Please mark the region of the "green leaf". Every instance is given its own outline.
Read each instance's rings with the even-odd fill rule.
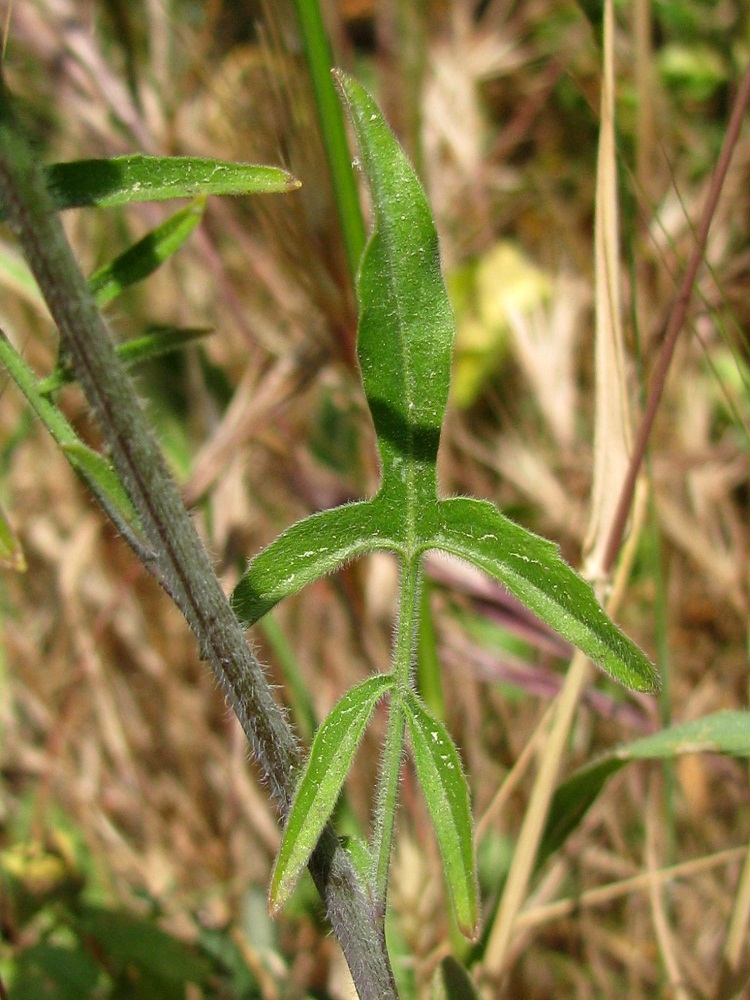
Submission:
[[[636,690],[653,691],[658,688],[658,675],[649,660],[608,618],[596,599],[590,586],[564,562],[554,544],[527,531],[505,517],[489,502],[463,498],[451,498],[440,502],[441,526],[434,539],[435,547],[470,561],[503,584],[540,618],[573,643],[616,680]]]
[[[101,308],[122,293],[124,289],[148,277],[181,247],[200,222],[204,213],[206,202],[205,196],[195,199],[187,206],[178,211],[110,263],[96,271],[89,279],[89,287],[97,304]]]
[[[35,984],[37,991],[29,995],[39,998],[51,996],[61,1000],[95,996],[95,988],[101,972],[95,961],[86,951],[83,943],[77,943],[75,947],[56,946],[40,941],[30,947],[24,948],[19,956],[19,965],[25,966],[39,974],[39,979]],[[14,976],[10,996],[14,999],[17,995],[17,982]],[[19,995],[23,996],[26,991],[22,990]],[[32,983],[35,978],[32,971]],[[22,971],[22,982],[25,977]]]
[[[52,165],[47,171],[48,186],[57,209],[90,206],[108,207],[139,202],[212,195],[242,195],[287,192],[300,187],[299,182],[286,171],[276,167],[255,165],[197,157],[159,157],[138,154],[108,159],[76,161]]]
[[[360,157],[372,193],[373,225],[358,273],[359,326],[357,349],[366,397],[375,427],[381,461],[381,485],[374,498],[311,516],[289,529],[254,559],[232,594],[233,608],[248,627],[280,601],[348,560],[376,549],[392,549],[402,558],[400,617],[391,678],[379,679],[383,689],[356,688],[352,704],[346,695],[316,735],[307,771],[292,810],[272,882],[271,903],[275,910],[286,901],[330,814],[374,704],[389,684],[394,692],[389,738],[380,779],[378,818],[374,839],[376,902],[384,903],[403,730],[402,710],[407,713],[417,771],[435,827],[458,924],[470,935],[477,929],[477,899],[469,797],[458,754],[444,726],[431,716],[413,693],[411,671],[416,633],[419,562],[426,549],[440,548],[473,562],[502,582],[525,603],[616,678],[640,690],[654,690],[658,679],[649,661],[604,614],[590,587],[561,560],[556,547],[505,519],[492,504],[458,498],[438,500],[436,466],[440,432],[448,396],[454,325],[440,264],[436,231],[423,189],[373,99],[353,80],[338,72],[336,78],[356,133]],[[325,747],[316,747],[321,733],[326,733]],[[342,722],[342,705],[353,719]]]
[[[132,534],[138,522],[136,514],[128,497],[112,466],[102,455],[83,444],[58,408],[44,396],[40,392],[36,377],[0,330],[0,364],[4,365],[56,442],[61,447],[71,464],[84,479],[100,501],[115,520],[119,528]]]
[[[212,333],[211,328],[179,328],[167,326],[157,328],[143,336],[123,343],[116,346],[116,352],[128,368],[181,349],[194,341],[204,338]],[[48,396],[75,378],[70,366],[59,364],[53,373],[39,383],[38,390],[41,395]]]
[[[81,160],[56,164],[47,168],[47,185],[57,210],[90,206],[108,207],[139,202],[191,197],[199,195],[243,195],[292,191],[301,185],[288,171],[276,167],[255,165],[198,157],[162,157],[137,154],[107,159]]]
[[[351,559],[380,547],[389,547],[392,543],[380,534],[377,509],[371,501],[362,501],[311,515],[288,529],[253,559],[231,595],[232,608],[246,628],[255,623],[283,598],[290,596],[318,578],[332,572]]]
[[[272,913],[278,912],[289,899],[335,806],[357,749],[376,704],[392,686],[391,676],[379,674],[368,678],[347,692],[336,705],[316,733],[307,763],[288,816],[282,840],[272,876],[269,900]]]
[[[404,704],[416,770],[435,830],[457,923],[463,933],[472,938],[477,933],[478,915],[476,869],[473,840],[473,827],[468,786],[457,750],[445,726],[430,714],[414,694],[410,693]]]
[[[189,982],[205,984],[210,974],[210,962],[188,945],[162,930],[149,918],[140,917],[122,910],[107,909],[91,905],[82,905],[76,913],[76,929],[89,940],[108,969],[134,970],[151,975],[167,983],[183,984]]]
[[[546,827],[537,857],[537,867],[541,866],[548,857],[560,848],[571,832],[575,829],[598,796],[608,779],[630,761],[641,759],[672,759],[682,754],[702,752],[727,754],[739,757],[750,757],[750,712],[724,711],[668,728],[619,748],[581,769],[557,789],[553,798]]]
[[[336,77],[353,123],[373,202],[373,226],[363,255],[358,276],[359,320],[357,348],[365,391],[376,430],[382,465],[382,492],[388,496],[389,532],[401,537],[408,546],[416,540],[418,520],[424,534],[436,512],[436,463],[439,437],[448,396],[454,327],[451,309],[441,271],[437,235],[424,190],[374,101],[357,82],[339,72]]]
[[[479,1000],[479,995],[466,969],[452,956],[446,956],[441,962],[433,977],[431,988],[430,1000]]]

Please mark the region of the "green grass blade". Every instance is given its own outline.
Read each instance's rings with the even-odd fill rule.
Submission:
[[[96,271],[89,279],[89,286],[97,305],[101,308],[122,293],[124,289],[148,277],[181,247],[200,222],[204,213],[206,201],[205,196],[193,200],[191,204],[178,211],[110,263]]]
[[[299,591],[305,586],[358,556],[376,549],[392,547],[392,542],[381,535],[373,501],[361,501],[352,504],[313,514],[289,528],[253,559],[232,593],[231,604],[240,621],[248,629],[281,600]]]
[[[406,520],[433,515],[436,496],[435,468],[440,431],[448,396],[454,325],[446,288],[441,274],[437,234],[423,188],[374,101],[357,82],[339,72],[336,77],[356,132],[362,163],[372,194],[374,224],[362,259],[357,284],[360,312],[357,348],[366,395],[376,429],[383,468],[383,488],[389,491],[393,516],[403,509]]]
[[[276,167],[255,165],[198,157],[160,157],[138,154],[108,159],[82,160],[56,164],[46,169],[47,185],[57,210],[90,206],[108,207],[139,202],[212,195],[242,195],[287,192],[299,188],[299,182],[286,171]]]
[[[390,688],[392,681],[388,675],[379,674],[371,677],[348,691],[340,700],[319,728],[314,739],[308,760],[289,814],[272,876],[269,900],[272,913],[278,912],[289,899],[335,806],[357,749],[376,704]]]
[[[546,827],[537,858],[537,867],[541,866],[548,857],[560,848],[571,832],[575,829],[598,796],[608,779],[630,761],[648,759],[672,760],[682,754],[703,752],[725,754],[745,758],[750,757],[750,712],[734,711],[724,711],[673,726],[619,748],[580,770],[558,788],[553,798]]]
[[[535,535],[506,518],[491,503],[465,498],[451,498],[440,502],[441,526],[434,540],[434,546],[472,562],[503,584],[541,619],[578,647],[599,666],[618,681],[635,690],[652,692],[658,688],[658,675],[647,657],[619,629],[607,616],[597,601],[591,588],[561,557],[556,545]]]
[[[354,282],[365,239],[365,230],[355,176],[352,168],[343,116],[331,75],[332,62],[329,42],[318,0],[294,0],[317,112],[317,118],[327,159],[351,277]]]
[[[415,766],[436,834],[452,903],[458,927],[469,937],[475,936],[478,928],[477,886],[473,839],[473,827],[468,786],[458,752],[445,726],[427,711],[415,695],[411,694],[403,703],[409,728]]]

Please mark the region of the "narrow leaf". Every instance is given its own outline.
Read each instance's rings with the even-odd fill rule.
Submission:
[[[126,366],[130,367],[181,349],[196,340],[204,338],[213,331],[209,328],[185,328],[163,327],[138,338],[116,345],[116,352]],[[48,396],[75,378],[69,365],[58,365],[54,372],[39,383],[38,390],[42,395]]]
[[[123,513],[127,513],[129,520],[135,520],[136,516],[129,499],[114,468],[103,456],[80,441],[61,442],[61,448],[71,465],[87,483],[100,501],[106,501],[108,513],[111,506]]]
[[[289,899],[335,806],[357,749],[376,704],[390,688],[393,680],[387,675],[378,674],[369,678],[347,692],[336,705],[316,733],[307,763],[288,816],[281,844],[272,875],[269,902],[272,913],[278,912]]]
[[[457,750],[444,724],[432,716],[414,694],[410,693],[404,704],[417,775],[422,788],[436,834],[456,920],[462,932],[471,937],[476,934],[478,921],[477,885],[473,840],[473,825],[468,786]]]
[[[256,622],[281,600],[297,592],[310,583],[358,556],[376,549],[392,547],[392,541],[382,535],[373,501],[362,501],[313,514],[289,528],[254,558],[232,593],[231,600],[233,610],[247,629]]]
[[[671,759],[683,754],[701,752],[726,754],[745,758],[750,757],[750,712],[725,711],[668,728],[619,748],[580,770],[558,788],[553,798],[546,827],[537,858],[537,867],[541,866],[550,855],[559,849],[570,834],[577,826],[600,793],[608,779],[630,761],[640,759]]]
[[[291,174],[277,167],[255,165],[197,157],[159,157],[136,154],[108,159],[81,160],[56,164],[46,169],[47,185],[57,210],[89,206],[113,206],[139,202],[210,195],[243,195],[292,191],[300,184]]]
[[[181,247],[200,222],[204,213],[206,201],[205,197],[200,197],[178,211],[110,263],[96,271],[89,279],[89,287],[97,304],[101,308],[122,293],[124,289],[148,277]]]
[[[433,977],[431,988],[430,1000],[480,1000],[479,995],[467,970],[452,956],[446,956],[441,962]]]
[[[87,482],[99,499],[106,503],[108,511],[119,511],[118,526],[123,530],[138,523],[136,514],[114,470],[104,457],[81,442],[71,426],[57,407],[40,393],[36,376],[0,330],[0,360],[23,393],[56,442],[61,446],[72,465]]]
[[[382,462],[383,488],[389,490],[395,513],[402,505],[405,522],[419,513],[424,524],[435,512],[436,487],[435,468],[440,431],[448,396],[454,325],[446,288],[441,272],[437,235],[423,188],[374,101],[357,82],[341,73],[335,74],[355,129],[363,166],[372,194],[374,221],[358,274],[359,320],[357,348],[366,396],[374,420]]]
[[[472,562],[503,584],[541,619],[578,647],[598,665],[618,681],[635,690],[654,691],[658,686],[658,675],[648,659],[604,613],[591,588],[560,556],[556,546],[505,518],[491,503],[465,498],[451,498],[440,502],[441,526],[434,540],[434,546]]]

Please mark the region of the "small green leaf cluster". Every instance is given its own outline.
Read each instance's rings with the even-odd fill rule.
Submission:
[[[509,521],[490,503],[464,497],[438,497],[436,467],[440,433],[448,398],[454,323],[441,270],[437,236],[425,192],[374,101],[356,81],[338,72],[337,81],[356,134],[361,162],[372,194],[373,224],[358,272],[359,323],[357,349],[364,389],[377,437],[381,466],[381,486],[372,498],[314,514],[291,527],[253,559],[232,595],[233,608],[248,628],[284,598],[354,558],[375,550],[394,551],[401,564],[399,615],[391,672],[370,677],[346,693],[317,730],[287,823],[272,879],[270,898],[273,911],[286,903],[333,811],[361,739],[378,701],[389,696],[389,722],[378,787],[372,843],[370,889],[376,906],[384,908],[403,745],[407,730],[415,766],[437,837],[457,924],[469,937],[477,932],[478,909],[469,790],[457,749],[444,725],[419,701],[412,680],[423,557],[428,550],[440,550],[470,561],[507,587],[522,602],[620,682],[639,691],[655,690],[658,680],[649,659],[606,617],[589,586],[562,560],[555,546]]]

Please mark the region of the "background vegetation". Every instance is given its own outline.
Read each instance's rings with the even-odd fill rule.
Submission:
[[[209,677],[178,614],[110,528],[11,386],[0,397],[0,502],[16,532],[27,571],[2,570],[1,828],[3,977],[14,978],[13,996],[347,996],[343,963],[304,888],[275,925],[266,916],[265,891],[279,836],[275,814],[248,761],[244,737]],[[301,515],[369,493],[378,480],[375,451],[354,366],[355,312],[346,259],[291,3],[28,0],[11,8],[5,70],[45,162],[130,152],[191,153],[285,165],[304,182],[299,192],[252,202],[211,200],[203,224],[186,247],[150,280],[127,293],[108,314],[115,336],[126,341],[155,323],[213,328],[203,344],[140,369],[138,388],[229,590],[245,559]],[[594,466],[593,241],[601,69],[601,11],[588,3],[343,0],[327,10],[336,59],[372,87],[424,179],[437,221],[459,329],[454,395],[440,455],[442,491],[487,497],[524,524],[555,539],[573,565],[581,565]],[[744,131],[737,146],[651,441],[649,487],[619,622],[656,660],[665,682],[660,700],[630,695],[599,678],[586,688],[571,736],[566,772],[615,744],[724,708],[747,707],[747,673],[749,140]],[[507,996],[716,996],[719,969],[750,828],[746,765],[730,758],[693,755],[668,766],[636,764],[614,779],[570,842],[538,875],[513,937],[502,989]],[[618,5],[615,64],[623,294],[631,402],[639,413],[750,47],[750,19],[742,2],[636,2]],[[538,724],[561,685],[567,651],[494,587],[455,563],[431,563],[430,603],[442,673],[433,693],[462,752],[474,794],[485,919],[490,926],[528,801]],[[281,605],[254,638],[303,736],[350,684],[388,663],[396,583],[388,557],[371,557]],[[436,852],[413,775],[406,773],[393,877],[391,934],[404,992],[423,993],[438,959],[450,951],[472,960],[448,923]],[[10,236],[2,233],[0,322],[39,373],[54,367],[57,339],[32,290],[19,288]],[[65,216],[87,274],[152,227],[170,210],[151,205]],[[347,792],[344,823],[366,824],[377,754],[377,727],[367,737]],[[81,396],[73,386],[63,396],[64,409],[81,434],[95,441]],[[680,878],[658,875],[678,864]]]

